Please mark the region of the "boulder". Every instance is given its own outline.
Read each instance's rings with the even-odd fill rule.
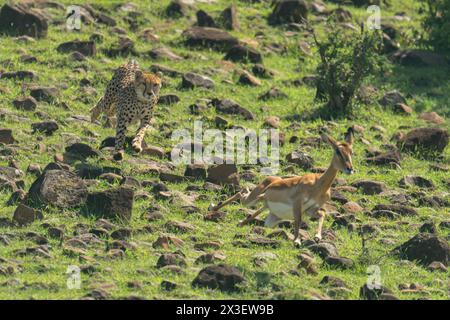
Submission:
[[[398,214],[402,216],[417,216],[418,214],[417,210],[413,208],[404,205],[396,204],[378,204],[372,209],[375,211],[385,210],[393,212]]]
[[[157,60],[161,60],[178,61],[183,59],[183,58],[179,56],[166,47],[160,47],[156,48],[153,48],[149,53],[149,55],[152,59]]]
[[[109,57],[118,57],[116,56],[126,57],[131,55],[134,56],[139,56],[139,54],[135,49],[135,44],[133,40],[127,37],[120,37],[118,43],[114,45],[107,49],[103,50],[105,54]]]
[[[71,41],[60,44],[57,48],[58,53],[67,53],[78,52],[84,55],[85,56],[94,56],[96,53],[96,46],[94,41],[87,41],[73,40],[75,41]]]
[[[357,188],[363,192],[364,194],[371,195],[379,194],[387,190],[387,189],[386,185],[382,182],[375,181],[369,180],[362,180],[352,183],[352,186]]]
[[[32,11],[25,6],[20,4],[16,5],[10,4],[4,4],[0,11],[0,33],[12,36],[28,36],[36,38],[41,38],[46,37],[48,27],[46,19],[41,14],[36,11]]]
[[[392,56],[393,60],[398,63],[405,66],[418,67],[429,67],[444,68],[449,66],[447,59],[443,56],[433,52],[419,49],[415,49],[413,50],[402,50],[395,52]]]
[[[261,85],[261,81],[252,75],[247,71],[246,70],[242,70],[241,72],[240,70],[240,75],[238,81],[238,83],[245,85],[254,86],[259,86]]]
[[[72,155],[82,159],[93,158],[97,158],[101,155],[99,151],[86,144],[82,143],[75,143],[71,145],[70,145],[65,148],[66,153],[71,153]]]
[[[228,114],[235,114],[243,116],[246,120],[252,120],[254,119],[254,115],[248,110],[242,107],[237,103],[230,99],[219,99],[216,98],[212,99],[211,103],[216,109],[216,111],[221,113]]]
[[[15,108],[22,110],[29,111],[33,111],[35,110],[37,106],[37,102],[36,99],[30,96],[30,97],[19,98],[13,101],[13,104]]]
[[[56,97],[57,97],[58,91],[55,87],[49,87],[35,86],[31,88],[30,89],[30,96],[34,98],[34,99],[38,101],[42,101],[50,103],[54,101],[55,101]]]
[[[207,181],[218,184],[228,184],[239,185],[239,177],[236,165],[234,164],[220,164],[214,165],[209,167],[207,171]]]
[[[424,121],[430,122],[436,124],[443,124],[445,121],[445,119],[441,116],[435,112],[425,112],[419,115],[419,119],[426,120]]]
[[[348,269],[353,267],[354,266],[354,262],[351,259],[342,257],[331,256],[327,256],[324,260],[325,263],[331,266],[343,269]]]
[[[220,18],[221,24],[225,29],[232,30],[237,30],[241,27],[240,26],[237,15],[237,9],[236,7],[233,3],[232,5],[228,7],[221,12]]]
[[[202,10],[198,10],[196,14],[197,20],[197,26],[204,27],[217,27],[216,23],[213,18],[209,14]]]
[[[269,90],[258,97],[259,100],[267,101],[268,100],[282,98],[287,98],[288,96],[284,92],[277,88],[274,87],[270,89]]]
[[[87,186],[84,181],[73,173],[65,170],[45,170],[41,176],[34,181],[29,190],[28,197],[30,201],[38,204],[51,205],[60,208],[69,208],[81,206],[85,203],[87,196]]]
[[[314,165],[314,161],[312,157],[306,153],[305,152],[297,151],[293,151],[293,152],[287,155],[286,157],[286,161],[290,163],[293,163],[299,166],[304,170],[310,170]]]
[[[162,255],[161,255],[158,260],[156,266],[157,268],[161,268],[170,265],[174,265],[179,266],[181,267],[186,266],[186,262],[184,258],[181,254],[175,253],[166,253]]]
[[[405,187],[418,186],[416,187],[427,189],[432,189],[436,186],[434,184],[431,180],[415,175],[408,175],[404,177],[399,181],[399,186],[404,188]]]
[[[33,222],[38,219],[42,219],[43,217],[42,212],[29,207],[23,204],[19,204],[14,213],[13,217],[13,221],[22,226],[25,225],[31,224]]]
[[[447,130],[440,128],[426,127],[428,128],[420,128],[414,129],[410,131],[405,135],[400,138],[398,142],[398,146],[402,151],[411,152],[420,152],[425,155],[431,153],[442,153],[448,144],[449,140],[449,134]]]
[[[54,121],[43,121],[45,122],[32,123],[31,125],[33,132],[34,133],[39,132],[49,136],[53,134],[55,131],[59,129],[59,128],[58,124]]]
[[[90,193],[87,197],[86,205],[88,213],[98,217],[109,218],[127,221],[131,219],[134,197],[134,192],[131,188],[119,187],[119,188],[98,192]]]
[[[213,89],[214,87],[214,82],[210,78],[194,73],[190,72],[185,74],[182,77],[182,85],[181,83],[182,88],[191,89],[195,89],[193,88],[199,87],[207,89]]]
[[[420,233],[401,245],[394,249],[393,252],[397,254],[402,258],[412,261],[416,260],[425,266],[426,266],[435,261],[440,262],[447,266],[450,258],[450,247],[448,241],[434,234],[428,233]]]
[[[380,100],[379,102],[382,106],[389,107],[393,107],[398,104],[406,104],[406,100],[402,94],[398,91],[394,90],[394,91],[387,92]]]
[[[389,289],[381,285],[375,285],[371,286],[366,283],[360,289],[360,296],[362,299],[371,300],[383,300],[388,299],[392,295],[392,291]]]
[[[385,152],[375,156],[366,158],[366,162],[369,164],[380,165],[380,166],[385,165],[395,164],[400,165],[401,159],[401,155],[398,151],[394,150],[394,151]]]
[[[262,57],[260,52],[253,48],[239,44],[237,45],[232,47],[227,53],[224,58],[224,59],[236,62],[243,62],[262,63]]]
[[[308,10],[307,3],[303,0],[291,0],[289,1],[278,1],[274,2],[274,7],[272,12],[269,17],[269,23],[275,25],[293,23],[301,23],[307,19],[308,14]]]
[[[238,285],[246,281],[242,274],[236,267],[224,264],[220,264],[218,265],[214,265],[208,266],[201,270],[197,276],[192,283],[193,286],[202,288],[219,289],[222,291],[229,292],[238,291],[239,289]]]
[[[205,165],[201,164],[188,164],[185,170],[184,176],[193,177],[197,179],[206,179],[207,175],[207,168]]]
[[[12,133],[12,129],[10,129],[0,128],[0,143],[7,144],[12,144],[16,141],[15,140]]]
[[[412,114],[413,110],[412,108],[407,105],[403,103],[398,103],[394,105],[393,110],[394,112],[399,114],[408,115]]]
[[[310,245],[308,248],[309,250],[318,255],[323,259],[327,257],[338,257],[339,255],[335,245],[329,242],[321,242],[319,243]]]
[[[18,70],[20,71],[9,72],[1,73],[0,76],[1,79],[14,79],[23,80],[27,79],[29,80],[33,80],[37,78],[35,73],[32,71],[22,70]]]
[[[188,15],[191,8],[192,8],[190,4],[186,1],[180,0],[172,0],[166,8],[165,12],[168,17],[173,18],[177,18],[184,17]]]
[[[186,40],[186,43],[191,46],[212,47],[221,50],[228,50],[232,47],[238,44],[238,39],[232,36],[228,33],[226,31],[215,28],[194,26],[184,31],[183,34]]]

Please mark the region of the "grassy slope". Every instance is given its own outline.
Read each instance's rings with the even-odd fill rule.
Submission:
[[[446,299],[448,292],[448,274],[432,273],[411,262],[400,261],[392,257],[377,258],[416,234],[422,221],[430,219],[439,222],[448,216],[448,209],[419,208],[419,217],[402,219],[406,224],[388,221],[373,221],[362,214],[359,218],[364,222],[376,222],[382,227],[382,234],[369,242],[369,256],[361,257],[361,237],[338,228],[336,245],[341,255],[355,260],[357,266],[349,271],[332,270],[322,265],[317,276],[289,276],[288,271],[296,268],[298,251],[289,241],[284,241],[279,249],[267,249],[259,247],[239,248],[232,245],[236,233],[249,233],[253,227],[237,228],[237,222],[244,217],[238,205],[227,207],[228,215],[223,223],[205,222],[202,217],[211,201],[218,201],[217,193],[201,192],[205,199],[195,203],[202,210],[202,214],[187,215],[175,205],[160,201],[167,218],[161,222],[151,223],[155,233],[136,235],[131,239],[139,245],[136,250],[128,251],[126,259],[113,261],[97,258],[99,272],[92,276],[83,275],[82,289],[78,291],[68,290],[65,285],[65,272],[68,264],[80,265],[78,258],[65,256],[58,241],[50,240],[52,259],[22,258],[23,271],[8,277],[0,275],[0,283],[12,278],[19,279],[23,283],[17,286],[0,286],[0,299],[16,298],[71,299],[81,297],[91,289],[105,283],[115,284],[110,291],[113,297],[121,297],[133,294],[153,298],[197,299],[248,298],[270,298],[281,293],[287,298],[308,298],[315,293],[326,293],[327,289],[318,285],[324,275],[335,275],[346,281],[352,291],[341,298],[357,299],[359,288],[366,280],[367,265],[378,263],[381,267],[383,283],[403,299],[418,298],[425,295],[400,293],[397,289],[399,283],[419,283],[426,287],[430,298]],[[182,91],[178,89],[180,79],[169,79],[162,93],[177,93],[182,101],[174,106],[159,108],[156,119],[157,125],[171,124],[175,127],[189,127],[194,119],[210,118],[209,125],[213,127],[214,111],[209,111],[201,116],[190,116],[187,107],[198,99],[208,97],[231,97],[256,115],[255,122],[247,122],[231,116],[225,116],[231,123],[259,129],[268,113],[282,118],[281,129],[289,137],[294,134],[303,137],[314,135],[315,129],[325,124],[321,119],[300,124],[299,129],[287,129],[292,124],[283,117],[297,113],[301,113],[317,106],[313,101],[315,90],[306,86],[298,88],[286,86],[283,81],[314,73],[317,55],[300,62],[295,44],[305,37],[300,34],[287,38],[283,37],[284,30],[267,26],[266,17],[271,9],[265,4],[247,4],[236,0],[242,30],[232,33],[241,39],[252,39],[256,30],[265,32],[267,43],[282,42],[289,48],[287,55],[268,55],[264,57],[264,64],[278,73],[274,79],[264,81],[261,87],[254,88],[223,83],[226,79],[235,80],[232,73],[211,75],[217,85],[215,91]],[[70,62],[65,55],[57,53],[55,49],[59,43],[77,38],[86,40],[92,32],[98,31],[105,35],[105,42],[99,48],[105,48],[118,39],[104,26],[84,27],[80,33],[67,33],[59,26],[50,25],[47,38],[26,46],[5,37],[0,38],[2,59],[11,59],[15,64],[7,70],[34,70],[39,77],[37,84],[62,86],[60,99],[70,106],[70,112],[53,105],[39,104],[39,110],[61,123],[72,114],[87,115],[88,111],[101,95],[111,75],[111,71],[123,62],[123,58],[109,59],[100,54],[84,63]],[[41,154],[33,150],[41,137],[31,134],[30,124],[40,120],[35,114],[14,110],[11,101],[21,94],[20,82],[2,80],[1,85],[9,91],[0,97],[0,106],[28,119],[24,121],[7,120],[0,126],[12,128],[22,149],[15,158],[25,171],[29,163],[38,163],[43,167],[51,161],[55,152],[62,152],[71,137],[76,136],[93,145],[98,145],[103,138],[113,135],[113,130],[91,124],[72,122],[62,126],[54,137],[42,137],[50,152]],[[416,111],[433,110],[448,116],[450,112],[448,71],[392,67],[389,76],[372,80],[382,93],[394,88],[411,95],[407,101]],[[135,1],[149,22],[139,28],[152,26],[164,45],[170,46],[177,54],[191,56],[181,62],[161,62],[180,71],[199,70],[223,67],[222,54],[207,50],[192,50],[183,46],[179,33],[194,22],[185,19],[167,20],[161,14],[168,1]],[[202,267],[193,263],[201,253],[193,250],[193,235],[198,241],[209,240],[222,242],[227,263],[238,266],[249,281],[241,293],[231,294],[192,288],[190,283]],[[401,169],[396,170],[367,166],[364,161],[364,145],[356,143],[354,160],[357,173],[351,177],[345,177],[349,183],[358,179],[367,178],[385,182],[392,189],[398,189],[398,180],[406,174],[417,174],[431,179],[438,187],[432,194],[447,192],[442,181],[447,174],[428,171],[428,163],[405,155]],[[196,226],[194,234],[176,234],[186,242],[182,250],[189,262],[184,274],[175,276],[154,267],[162,250],[153,249],[150,244],[166,229],[162,225],[169,220],[187,221]],[[387,139],[401,126],[413,127],[427,125],[415,115],[409,117],[399,116],[382,110],[376,105],[368,105],[354,122],[343,120],[337,122],[336,135],[355,122],[367,128],[379,123],[387,129]],[[0,233],[10,235],[13,240],[9,246],[0,246],[0,257],[14,258],[14,250],[35,245],[30,241],[17,239],[13,236],[32,231],[45,235],[46,231],[37,222],[25,228],[0,228]],[[419,26],[416,1],[403,0],[382,11],[385,18],[403,10],[412,18],[411,22],[395,23],[409,35],[409,29]],[[94,220],[49,208],[44,212],[45,221],[57,225],[65,225],[70,235],[78,222],[93,224]],[[140,217],[153,202],[140,200],[135,203],[131,228],[136,229],[149,224]],[[290,98],[262,103],[256,98],[274,84],[287,93]],[[86,76],[98,92],[96,97],[88,97],[89,103],[80,102],[79,80]],[[368,196],[357,194],[346,194],[352,201],[364,200],[364,208],[370,209],[376,204],[385,203],[387,199],[377,196]],[[261,268],[253,265],[252,256],[261,251],[271,251],[279,257]],[[147,143],[170,149],[172,142],[156,130],[146,136]],[[104,160],[101,164],[121,167],[124,172],[135,175],[140,179],[156,179],[152,176],[138,173],[138,168],[127,163],[119,164]],[[318,166],[327,166],[331,155],[330,149],[310,150]],[[219,11],[232,1],[219,1],[215,4],[197,4],[208,12]],[[160,290],[159,284],[164,278],[178,283],[178,288],[169,293]],[[138,51],[149,51],[155,45],[141,42],[133,32],[128,31],[128,36],[135,40]],[[271,276],[270,282],[281,288],[279,293],[275,287],[264,283],[258,285],[258,272],[268,272]],[[23,64],[18,59],[23,52],[37,56],[39,63]],[[365,137],[377,148],[383,143],[374,138],[375,132],[366,129]],[[430,85],[425,87],[414,87],[411,80],[423,76]],[[15,208],[1,205],[0,217],[11,217]],[[365,17],[365,10],[347,6],[357,20]],[[144,284],[141,290],[128,288],[126,283],[134,279]],[[89,66],[87,74],[72,73],[73,69],[80,64]],[[281,150],[281,158],[298,146],[287,143]],[[167,184],[171,190],[185,190],[187,184]],[[396,244],[388,247],[379,242],[381,238],[392,239]],[[142,67],[148,67],[154,62],[146,58],[139,58]],[[98,1],[105,8],[113,8],[113,1]],[[35,178],[28,173],[25,179],[27,189]],[[128,28],[119,17],[125,14],[119,12],[115,17],[121,27]],[[38,283],[54,286],[56,290],[40,289]],[[86,129],[99,134],[98,138],[88,138]],[[260,112],[261,105],[268,105],[269,112]],[[0,198],[2,204],[10,195],[3,193]],[[330,228],[332,221],[331,217],[325,223],[325,229]],[[137,269],[148,270],[148,275],[138,274]],[[0,159],[0,165],[6,165],[8,161]],[[448,162],[449,152],[447,147],[445,158]],[[92,249],[88,255],[94,256],[96,252]],[[104,183],[97,188],[107,188]],[[32,284],[22,289],[24,283]],[[105,256],[101,249],[98,255]],[[447,235],[440,229],[441,236]]]

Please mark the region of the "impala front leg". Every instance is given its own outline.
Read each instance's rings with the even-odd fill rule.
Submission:
[[[294,209],[294,244],[295,246],[299,246],[301,245],[301,241],[299,237],[299,232],[300,226],[302,219],[302,214],[303,212],[302,205],[300,202]]]
[[[317,242],[319,242],[322,238],[322,228],[323,224],[326,214],[326,210],[320,207],[317,213],[319,215],[318,226],[317,232],[313,239]]]

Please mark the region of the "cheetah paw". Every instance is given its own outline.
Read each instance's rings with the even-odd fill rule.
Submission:
[[[122,160],[124,156],[124,152],[122,151],[118,151],[120,152],[116,152],[113,156],[113,159],[117,161],[121,161]]]
[[[143,149],[142,148],[142,147],[138,145],[134,145],[132,146],[134,151],[137,153],[141,153]]]

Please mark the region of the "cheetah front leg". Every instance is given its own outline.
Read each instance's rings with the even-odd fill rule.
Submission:
[[[114,154],[113,156],[114,160],[119,161],[123,159],[124,153],[124,148],[126,137],[126,129],[127,131],[125,119],[119,113],[118,118],[118,123],[116,127],[115,149]]]
[[[146,131],[149,129],[150,125],[150,121],[151,117],[149,116],[144,116],[141,121],[140,126],[138,129],[134,138],[132,141],[132,146],[134,150],[138,153],[142,152],[142,144]]]

